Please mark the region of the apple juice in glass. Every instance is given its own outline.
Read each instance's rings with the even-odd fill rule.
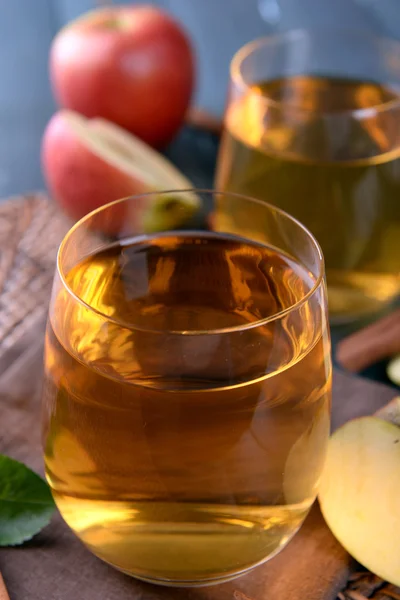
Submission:
[[[325,257],[331,322],[340,323],[376,314],[387,309],[400,293],[400,43],[376,38],[369,34],[343,29],[322,28],[308,31],[294,31],[256,41],[242,48],[233,60],[231,70],[231,87],[225,118],[225,131],[221,146],[216,181],[217,189],[248,194],[284,209],[304,223],[317,238]]]
[[[182,229],[151,232],[144,224],[146,211],[155,199],[154,194],[124,199],[90,214],[73,227],[60,246],[46,335],[43,407],[43,436],[47,479],[64,520],[94,554],[122,571],[149,582],[178,586],[206,585],[230,580],[277,554],[298,530],[314,501],[325,456],[330,424],[331,366],[323,259],[319,246],[307,230],[290,216],[264,203],[233,194],[195,191],[165,193],[173,198],[180,194],[195,194],[213,206],[209,230]],[[118,220],[122,206],[125,210],[123,223]]]

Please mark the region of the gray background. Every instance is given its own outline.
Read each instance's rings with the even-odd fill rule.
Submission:
[[[19,193],[43,188],[39,158],[40,140],[44,127],[56,107],[52,98],[47,71],[48,53],[52,38],[61,26],[81,13],[94,7],[94,0],[0,0],[0,198]],[[197,53],[198,73],[195,101],[200,106],[218,115],[222,114],[228,78],[229,63],[233,54],[240,46],[254,38],[276,31],[322,24],[336,24],[352,25],[400,38],[400,0],[278,0],[245,0],[158,0],[155,4],[164,7],[181,20],[191,35]]]

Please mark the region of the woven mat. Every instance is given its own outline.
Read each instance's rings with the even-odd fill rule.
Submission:
[[[0,549],[0,570],[3,574],[12,600],[158,600],[334,600],[337,596],[342,600],[363,600],[367,598],[400,600],[400,590],[357,567],[327,529],[316,505],[302,528],[285,550],[274,559],[251,573],[230,583],[214,587],[189,590],[154,587],[129,578],[115,571],[91,555],[57,516],[48,528],[23,547]],[[70,225],[43,195],[37,194],[0,203],[0,451],[24,461],[41,473],[42,463],[40,441],[40,397],[44,327],[58,244]],[[387,387],[335,372],[334,381],[333,428],[358,415],[372,413],[392,398],[394,392]]]
[[[56,254],[60,241],[68,230],[70,224],[59,212],[54,204],[49,201],[44,194],[34,194],[24,197],[16,197],[0,204],[0,369],[4,357],[12,351],[12,355],[18,353],[19,344],[31,330],[33,325],[46,317],[47,307],[54,273]]]

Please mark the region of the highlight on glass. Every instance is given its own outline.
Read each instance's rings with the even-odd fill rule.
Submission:
[[[72,228],[60,246],[49,313],[45,351],[45,382],[43,396],[43,439],[47,477],[60,512],[69,526],[94,554],[124,572],[149,582],[175,586],[207,585],[230,580],[277,554],[298,530],[315,499],[330,429],[331,366],[323,256],[313,236],[295,219],[268,204],[234,194],[193,190],[164,192],[123,199],[91,213]],[[183,196],[199,199],[209,212],[204,222],[181,222],[175,230],[147,217],[161,199],[180,207]]]
[[[400,295],[400,42],[377,38],[369,33],[340,28],[319,28],[287,32],[255,41],[242,48],[233,59],[231,66],[231,83],[225,118],[225,130],[219,156],[216,181],[217,189],[248,194],[273,204],[291,213],[307,226],[321,245],[326,264],[330,315],[333,323],[351,321],[386,310]]]

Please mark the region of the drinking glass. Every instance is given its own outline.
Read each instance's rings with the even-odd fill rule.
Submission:
[[[345,323],[384,312],[399,296],[400,278],[400,42],[377,38],[369,33],[345,29],[321,28],[293,31],[257,40],[243,47],[233,59],[231,66],[231,83],[225,115],[225,129],[219,155],[216,182],[216,189],[245,193],[273,204],[291,213],[307,226],[319,242],[325,257],[330,315],[333,323]]]
[[[46,332],[43,407],[43,438],[47,478],[59,510],[68,525],[95,555],[124,572],[149,582],[179,586],[205,585],[226,581],[243,573],[279,552],[299,528],[315,499],[330,427],[331,361],[323,258],[316,240],[298,221],[270,205],[238,195],[192,190],[147,194],[117,201],[86,216],[71,229],[60,246]],[[178,213],[189,195],[208,207],[207,227],[183,222]],[[164,225],[156,206],[174,207],[178,226]]]

